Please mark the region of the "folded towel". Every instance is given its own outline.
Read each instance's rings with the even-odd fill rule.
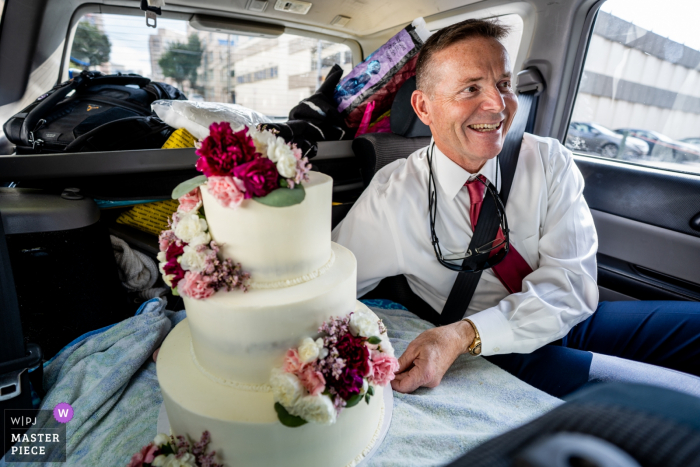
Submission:
[[[394,393],[394,406],[391,424],[385,440],[369,461],[367,466],[426,466],[443,465],[485,441],[531,420],[560,405],[562,401],[536,389],[482,358],[465,355],[458,358],[436,388],[421,388],[410,394]],[[422,332],[435,326],[428,322],[420,319],[400,305],[386,300],[364,300],[366,304],[382,319],[387,328],[397,356],[403,353],[410,342]]]

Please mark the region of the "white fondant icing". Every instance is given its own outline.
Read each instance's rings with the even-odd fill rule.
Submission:
[[[319,269],[299,277],[291,279],[269,282],[262,282],[250,281],[248,285],[253,289],[268,289],[288,287],[310,281],[318,277],[328,271],[332,266],[335,260],[335,255],[331,249],[331,254],[327,263]]]
[[[210,450],[216,450],[218,461],[234,467],[272,466],[283,465],[293,467],[334,467],[353,466],[370,451],[382,425],[383,391],[391,389],[378,387],[368,405],[363,402],[352,408],[343,410],[335,425],[325,426],[311,423],[295,428],[284,427],[278,420],[271,393],[244,391],[212,381],[198,370],[190,357],[189,349],[190,329],[188,317],[168,335],[160,351],[157,363],[157,372],[172,432],[176,435],[185,435],[197,440],[205,429],[211,433]]]
[[[257,282],[274,282],[294,279],[319,270],[328,262],[330,255],[332,188],[332,178],[317,172],[309,172],[310,182],[304,182],[305,198],[302,203],[282,208],[268,206],[251,199],[244,201],[239,207],[234,209],[222,206],[208,191],[204,184],[201,189],[205,214],[211,236],[221,247],[221,255],[241,263],[243,270],[251,274],[251,280]]]
[[[220,384],[242,390],[257,392],[271,392],[271,386],[268,384],[260,384],[256,385],[236,382],[217,377],[213,375],[203,367],[201,365],[198,361],[191,342],[190,340],[190,355],[195,365],[200,372],[213,381]]]
[[[321,323],[331,316],[342,316],[354,311],[356,304],[356,262],[353,254],[342,246],[332,244],[336,259],[332,267],[324,274],[313,280],[290,287],[273,289],[252,289],[245,293],[235,290],[230,292],[220,291],[204,301],[183,297],[191,329],[194,351],[201,366],[217,378],[250,385],[266,384],[269,380],[271,368],[281,366],[286,350],[299,345],[302,338],[315,335]]]

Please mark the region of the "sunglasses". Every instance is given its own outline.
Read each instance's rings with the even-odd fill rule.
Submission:
[[[437,201],[436,186],[432,169],[432,161],[435,143],[433,142],[428,152],[429,174],[429,204],[431,239],[437,260],[445,267],[454,271],[475,273],[491,268],[501,262],[508,253],[510,244],[508,224],[503,203],[495,188],[490,182],[486,183],[480,179],[476,179],[485,185],[487,191],[495,203],[503,238],[499,238],[473,249],[468,249],[466,256],[461,256],[443,255],[435,229],[435,223],[437,215]]]

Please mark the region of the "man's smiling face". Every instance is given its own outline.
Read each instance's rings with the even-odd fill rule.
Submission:
[[[420,119],[430,127],[437,146],[444,154],[470,172],[477,172],[487,160],[494,158],[500,153],[506,135],[518,107],[517,98],[511,86],[511,65],[506,49],[494,38],[474,37],[457,42],[434,54],[430,61],[429,79],[422,90],[415,91],[411,101]]]

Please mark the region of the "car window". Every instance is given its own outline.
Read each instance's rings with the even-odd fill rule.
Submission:
[[[159,18],[157,30],[146,27],[142,16],[87,14],[77,24],[67,64],[71,76],[85,69],[96,70],[106,73],[135,73],[176,86],[192,100],[234,103],[245,106],[269,116],[284,119],[298,102],[314,93],[332,66],[337,63],[347,72],[352,69],[352,51],[346,45],[288,34],[273,38],[255,37],[195,30],[185,21]]]
[[[697,33],[697,20],[700,16],[700,2],[693,0],[667,0],[662,8],[658,8],[658,2],[650,0],[607,0],[598,13],[586,57],[571,120],[589,123],[600,131],[600,135],[584,139],[577,135],[567,135],[565,145],[578,153],[607,157],[678,171],[700,173],[700,91],[700,72],[697,68],[700,63],[700,37]]]

